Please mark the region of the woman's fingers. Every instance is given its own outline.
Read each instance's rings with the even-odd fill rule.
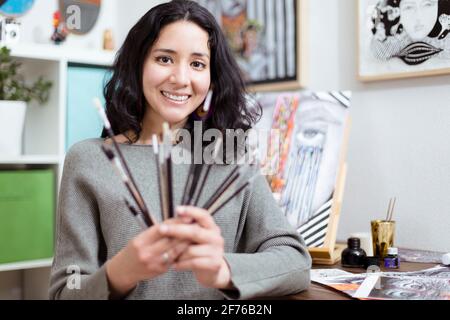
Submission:
[[[156,241],[161,238],[161,234],[159,229],[159,225],[155,225],[147,229],[139,234],[132,240],[135,247],[139,247],[144,246],[148,244],[154,243]]]
[[[182,252],[177,261],[182,261],[186,260],[200,257],[215,256],[220,256],[223,252],[216,247],[212,247],[211,245],[190,245],[187,249]]]
[[[214,220],[210,214],[204,209],[198,207],[190,206],[180,206],[176,208],[177,215],[180,217],[190,217],[194,220],[201,226],[205,228],[210,229],[218,228]]]
[[[160,228],[161,224],[150,227],[141,233],[132,241],[136,241],[136,245],[140,245],[142,246],[146,245],[150,245],[154,243],[161,238],[165,237],[163,233],[161,233]],[[193,222],[193,218],[189,217],[175,217],[175,218],[164,221],[164,225],[178,224],[182,223],[183,224],[189,224]]]
[[[173,237],[178,239],[192,242],[202,244],[212,244],[216,243],[219,244],[223,244],[223,240],[218,232],[210,230],[203,228],[196,224],[178,224],[168,225],[162,224],[160,227],[160,232],[164,235],[168,237]]]
[[[220,269],[221,264],[219,259],[215,259],[211,257],[200,257],[196,258],[180,261],[175,264],[175,269],[180,271],[183,270],[203,270],[216,271]]]

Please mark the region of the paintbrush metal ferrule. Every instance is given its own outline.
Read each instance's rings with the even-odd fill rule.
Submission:
[[[145,216],[144,216],[137,211],[135,207],[130,204],[127,199],[124,199],[127,206],[129,210],[134,216],[138,223],[142,229],[146,229],[150,227],[149,223],[145,218]]]
[[[114,154],[112,150],[104,145],[101,146],[101,147],[103,151],[112,164],[115,169],[117,173],[125,183],[129,183],[129,179],[121,163]]]

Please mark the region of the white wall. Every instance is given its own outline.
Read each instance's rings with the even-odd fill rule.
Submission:
[[[343,207],[338,232],[338,239],[345,240],[351,232],[370,231],[370,220],[385,217],[389,198],[396,195],[397,201],[394,219],[397,221],[396,246],[450,252],[450,163],[450,86],[450,76],[442,76],[377,82],[364,84],[356,80],[357,68],[356,61],[357,47],[356,0],[310,0],[310,83],[313,90],[353,90],[351,114],[352,124],[348,155],[348,174]]]
[[[168,1],[160,0],[129,0],[125,1],[121,0],[118,5],[119,18],[120,28],[118,36],[118,41],[121,45],[125,39],[128,32],[132,27],[139,19],[143,15],[155,5]]]

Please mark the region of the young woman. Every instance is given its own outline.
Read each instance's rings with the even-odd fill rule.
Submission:
[[[201,299],[248,298],[286,295],[296,293],[308,287],[311,261],[303,241],[287,221],[273,198],[265,178],[259,175],[254,183],[212,216],[203,208],[191,206],[177,207],[176,217],[163,221],[159,210],[159,201],[156,168],[151,143],[152,135],[161,133],[161,122],[168,122],[172,128],[193,128],[194,115],[200,110],[209,90],[214,90],[209,117],[202,120],[203,129],[248,129],[258,116],[247,109],[243,82],[218,25],[210,13],[194,2],[177,0],[154,7],[131,29],[117,57],[113,75],[105,90],[107,114],[124,156],[150,210],[159,222],[143,231],[122,201],[127,190],[121,185],[99,147],[109,139],[90,139],[74,145],[66,156],[59,198],[56,249],[51,275],[50,297],[54,299],[101,299],[116,298],[139,299]],[[231,164],[213,165],[199,203],[204,203],[236,165]],[[173,165],[173,179],[174,203],[180,203],[189,166]],[[174,149],[186,147],[180,142]]]

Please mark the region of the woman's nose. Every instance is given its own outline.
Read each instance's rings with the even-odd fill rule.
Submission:
[[[183,66],[180,65],[173,68],[173,71],[169,79],[171,83],[185,86],[189,84],[189,71],[187,67]]]

